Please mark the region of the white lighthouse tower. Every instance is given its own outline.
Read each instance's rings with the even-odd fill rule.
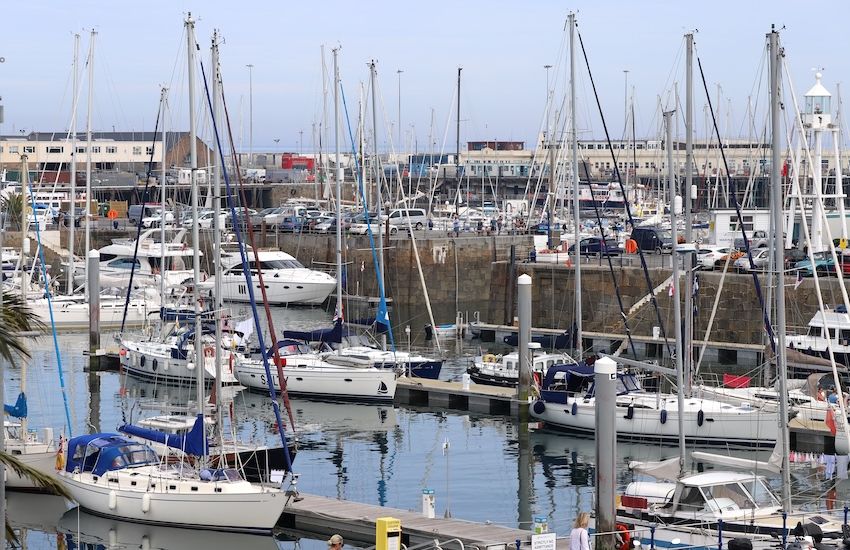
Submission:
[[[827,249],[824,232],[825,214],[823,201],[816,199],[820,197],[827,199],[835,199],[842,222],[841,239],[846,242],[847,234],[844,210],[844,197],[838,153],[838,129],[832,120],[832,94],[821,84],[822,75],[819,71],[816,75],[816,83],[805,95],[805,102],[802,118],[803,128],[811,132],[811,143],[813,147],[813,160],[811,168],[812,180],[811,196],[813,200],[811,235],[813,252],[820,252]],[[832,135],[837,166],[834,193],[825,196],[823,186],[823,135],[826,132]]]

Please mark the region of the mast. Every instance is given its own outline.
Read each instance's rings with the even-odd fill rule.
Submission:
[[[166,169],[167,164],[166,119],[168,87],[163,86],[161,90],[161,100],[160,104],[162,125],[161,126],[161,196],[162,216],[160,226],[160,290],[160,303],[161,307],[165,307],[165,285],[167,265],[166,264],[167,260],[165,255],[166,247],[165,217],[166,189],[167,182]]]
[[[379,267],[378,271],[379,283],[379,288],[383,288],[385,268],[384,261],[384,229],[381,217],[383,211],[381,185],[382,181],[378,150],[376,98],[377,94],[376,85],[376,64],[374,60],[370,62],[370,73],[372,93],[373,143],[375,157],[373,161],[376,192],[376,211],[378,231],[378,253]],[[385,342],[382,336],[383,349],[385,349]]]
[[[461,188],[460,169],[459,170],[460,162],[460,106],[461,102],[460,98],[461,84],[461,76],[462,68],[458,66],[457,83],[457,101],[456,124],[456,153],[455,164],[456,170],[455,175],[457,186],[455,201],[455,213],[459,215],[459,205]]]
[[[553,212],[555,199],[556,173],[556,168],[554,144],[553,136],[554,132],[553,125],[547,123],[549,142],[549,166],[550,164],[548,203],[547,222],[547,247],[550,251],[554,249],[553,234]],[[484,197],[483,186],[484,170],[482,170],[482,202]]]
[[[90,227],[91,223],[91,188],[92,156],[92,115],[93,93],[93,80],[94,76],[93,65],[93,59],[96,31],[92,30],[90,38],[90,44],[88,60],[88,92],[87,125],[86,131],[87,135],[86,160],[86,203],[84,208],[85,220],[85,255],[88,255],[91,245]],[[99,292],[99,289],[90,289],[88,286],[88,262],[86,262],[86,270],[85,297],[88,304],[91,291]]]
[[[74,271],[75,267],[74,256],[75,228],[76,172],[77,110],[79,89],[78,64],[80,35],[75,32],[74,37],[73,64],[73,82],[71,132],[71,155],[70,178],[70,217],[68,239],[68,247],[69,253],[66,295],[72,295],[74,287]]]
[[[221,173],[222,167],[220,161],[219,140],[215,139],[213,144],[214,150],[213,173],[213,195],[212,199],[213,209],[213,224],[214,242],[213,253],[214,289],[215,355],[215,378],[216,403],[215,407],[216,425],[219,435],[223,435],[223,409],[220,404],[222,392],[222,376],[221,367],[223,359],[221,318],[223,307],[221,261],[221,199]],[[211,85],[212,105],[212,115],[218,125],[220,119],[220,94],[219,35],[218,30],[214,30],[211,49],[212,81]]]
[[[578,154],[576,124],[575,87],[575,29],[576,25],[575,13],[570,13],[568,17],[570,28],[570,101],[572,152],[573,202],[574,232],[574,242],[575,258],[574,262],[575,280],[575,313],[576,335],[575,347],[581,357],[583,350],[582,317],[582,297],[580,239],[580,204],[579,200],[580,182],[578,167]]]
[[[202,331],[199,283],[201,278],[200,267],[198,214],[199,204],[198,187],[196,179],[198,167],[195,109],[195,52],[194,21],[189,13],[185,21],[187,40],[187,51],[188,71],[187,75],[189,95],[188,111],[189,111],[190,140],[191,204],[193,220],[192,230],[193,264],[194,275],[193,290],[193,302],[195,314],[194,353],[194,360],[196,375],[196,398],[198,410],[198,414],[203,415],[205,411],[204,402],[204,384],[205,360],[203,352]]]
[[[784,248],[779,239],[775,239],[773,247],[776,285],[776,330],[777,346],[776,355],[778,374],[780,439],[782,464],[781,469],[782,478],[781,501],[785,512],[791,512],[791,490],[789,464],[790,445],[787,426],[788,408],[786,333],[784,273],[783,266],[785,265]],[[770,61],[771,137],[771,213],[774,221],[773,225],[777,234],[781,230],[782,204],[782,195],[780,165],[781,159],[780,131],[781,53],[778,33],[773,28],[769,34]]]
[[[678,422],[679,462],[679,472],[684,474],[685,462],[684,405],[685,396],[683,379],[682,336],[680,301],[679,269],[677,251],[678,246],[677,239],[678,235],[675,202],[677,193],[673,163],[672,130],[673,111],[664,112],[664,116],[666,128],[666,137],[665,146],[667,150],[668,183],[669,187],[672,246],[672,264],[673,304],[675,332],[675,359],[677,382]]]
[[[691,191],[693,183],[692,173],[694,164],[693,152],[693,34],[688,32],[685,36],[686,44],[686,115],[685,126],[686,136],[685,185],[682,195],[682,204],[685,211],[685,241],[689,246],[693,243],[692,226],[692,195]],[[691,394],[692,361],[693,349],[693,281],[695,262],[695,252],[689,251],[686,255],[685,269],[686,273],[684,286],[685,298],[684,314],[685,318],[683,338],[685,343],[683,353],[684,375],[683,382],[687,396]]]
[[[334,136],[335,158],[335,179],[337,203],[336,214],[336,258],[337,270],[336,274],[337,284],[337,293],[336,316],[339,321],[343,320],[342,259],[342,208],[341,204],[342,186],[342,176],[343,172],[340,168],[339,118],[339,92],[340,84],[339,79],[338,56],[339,47],[332,49],[334,78]],[[342,352],[342,345],[336,350],[339,356]]]
[[[841,222],[841,240],[845,248],[847,247],[848,231],[846,214],[845,209],[845,198],[843,188],[843,178],[841,164],[840,144],[841,138],[841,104],[840,83],[836,83],[837,108],[833,133],[833,146],[835,157],[835,181],[834,192],[836,196],[835,202],[837,203]]]

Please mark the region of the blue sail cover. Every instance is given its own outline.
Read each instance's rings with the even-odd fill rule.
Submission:
[[[4,410],[7,415],[17,418],[26,418],[28,413],[26,396],[23,392],[20,393],[14,406],[12,405],[4,404]]]
[[[285,338],[303,341],[326,343],[341,343],[343,334],[341,319],[337,319],[332,328],[328,328],[311,331],[299,331],[283,330],[283,337]]]
[[[161,443],[173,448],[195,456],[204,456],[208,454],[208,444],[205,433],[204,418],[203,414],[198,414],[194,425],[190,431],[185,434],[168,434],[155,430],[127,424],[119,427],[119,431],[151,441]]]
[[[390,326],[390,321],[386,299],[382,291],[378,308],[376,315],[376,323],[379,333],[389,332]]]

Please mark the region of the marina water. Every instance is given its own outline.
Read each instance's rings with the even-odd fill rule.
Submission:
[[[436,495],[436,515],[530,529],[532,517],[545,516],[550,529],[565,537],[577,512],[594,509],[594,440],[532,429],[526,436],[513,418],[453,411],[382,405],[366,405],[291,399],[300,446],[294,469],[300,475],[298,486],[302,492],[401,509],[420,510],[422,489],[432,489]],[[283,533],[274,538],[138,525],[66,510],[63,502],[55,497],[9,493],[9,519],[20,529],[27,548],[67,548],[73,540],[94,545],[90,548],[137,547],[145,542],[152,548],[208,548],[219,547],[324,549],[326,536]],[[156,403],[186,404],[193,390],[137,381],[113,372],[85,373],[87,334],[59,334],[59,338],[74,435],[99,431],[113,431],[126,420],[159,413]],[[65,417],[57,371],[57,362],[49,336],[31,341],[32,359],[28,373],[31,428],[54,427],[58,433]],[[240,391],[229,410],[236,432],[243,439],[272,444],[279,441],[267,395]],[[618,484],[620,488],[633,479],[627,468],[628,461],[675,457],[677,449],[655,443],[619,443],[618,447]],[[275,308],[276,329],[308,330],[331,324],[331,315],[320,308]],[[467,366],[467,357],[480,351],[478,341],[448,342],[450,353],[440,379],[459,380]],[[12,368],[6,383],[6,402],[19,391],[20,371]],[[799,490],[818,492],[818,486],[807,479],[797,480]],[[397,330],[396,345],[405,350],[407,343],[404,330]],[[735,454],[765,458],[766,454],[735,450]],[[411,334],[421,341],[421,326]],[[236,309],[233,318],[244,318],[244,312]]]

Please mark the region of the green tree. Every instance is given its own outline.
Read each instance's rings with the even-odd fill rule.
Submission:
[[[23,195],[20,193],[12,193],[2,197],[0,197],[0,211],[9,217],[5,226],[15,230],[20,230],[22,226],[23,200]]]

